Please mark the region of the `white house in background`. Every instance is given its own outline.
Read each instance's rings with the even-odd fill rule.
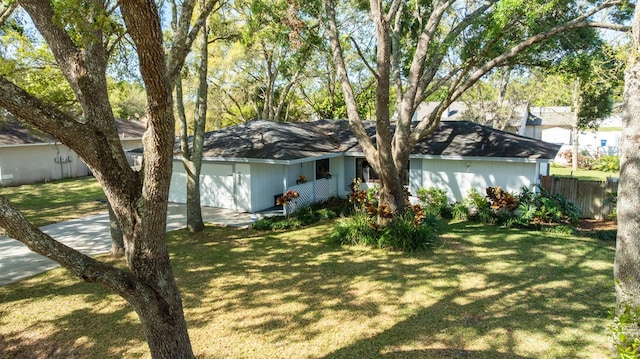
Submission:
[[[540,139],[546,142],[563,145],[559,153],[572,149],[573,141],[572,125],[574,115],[570,107],[531,107],[527,121],[523,124],[522,129],[519,133],[529,137]],[[619,152],[621,133],[621,119],[619,115],[616,114],[600,122],[597,130],[583,130],[579,132],[578,142],[580,150],[586,150],[593,155],[617,155]],[[562,162],[561,157],[557,161]]]
[[[463,102],[459,101],[455,101],[447,107],[447,108],[443,113],[440,120],[447,121],[455,121],[460,120],[464,112],[468,110],[468,106]],[[414,115],[413,121],[420,121],[431,114],[441,102],[423,102],[419,104],[419,105]]]
[[[201,177],[201,202],[203,206],[218,207],[253,213],[274,207],[276,198],[291,189],[301,193],[296,205],[304,205],[334,196],[348,196],[352,179],[363,178],[369,187],[377,182],[377,176],[369,166],[346,120],[321,120],[312,122],[280,123],[265,121],[253,121],[207,133],[204,145],[204,158]],[[509,191],[518,191],[523,187],[530,188],[538,182],[539,176],[548,174],[549,163],[557,153],[559,146],[464,121],[443,121],[438,128],[415,147],[410,158],[407,187],[413,195],[421,187],[438,187],[444,189],[452,201],[461,201],[473,187],[483,193],[486,187],[499,186]],[[170,190],[169,201],[186,203],[186,175],[179,157],[179,148],[177,144]],[[365,122],[368,133],[375,139],[375,123]],[[307,183],[297,183],[301,175],[307,179]]]
[[[0,186],[14,186],[24,184],[42,182],[65,178],[86,176],[90,174],[88,167],[79,158],[77,154],[65,145],[47,134],[30,129],[20,122],[13,120],[0,121]],[[116,124],[123,148],[127,150],[138,148],[142,145],[141,139],[146,127],[144,123],[137,121],[129,121],[117,119]]]

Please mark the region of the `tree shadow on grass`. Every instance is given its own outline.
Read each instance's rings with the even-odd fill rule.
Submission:
[[[129,350],[134,346],[141,346],[145,341],[141,326],[129,307],[123,304],[116,310],[109,309],[103,312],[98,308],[85,308],[71,311],[58,317],[45,321],[32,324],[18,330],[0,334],[0,358],[79,358],[134,357],[146,354],[146,345],[142,345],[142,351],[137,355]]]
[[[181,230],[170,234],[169,244],[175,275],[182,291],[186,314],[195,351],[199,357],[268,358],[275,357],[376,358],[513,358],[597,356],[598,350],[606,357],[608,348],[598,348],[605,329],[610,304],[614,302],[611,280],[612,249],[598,244],[530,232],[498,230],[494,227],[459,225],[450,226],[438,245],[428,251],[407,254],[367,248],[337,246],[324,242],[331,225],[321,224],[304,230],[287,233],[208,227],[204,232],[192,236]],[[114,300],[109,292],[97,285],[70,280],[54,273],[50,280],[25,286],[10,293],[0,287],[0,312],[40,300],[42,304],[68,302],[72,308],[39,322],[26,321],[24,327],[4,331],[7,315],[0,313],[0,358],[9,357],[129,357],[138,355],[144,339],[138,319],[127,305],[109,306]],[[82,306],[72,304],[80,299]]]
[[[364,249],[335,247],[323,243],[327,227],[300,232],[304,239],[291,238],[279,233],[258,234],[246,232],[256,238],[203,236],[197,240],[200,250],[189,258],[176,255],[177,268],[183,268],[177,275],[182,284],[191,328],[210,328],[212,318],[232,313],[228,330],[240,337],[254,336],[262,338],[266,353],[285,352],[299,344],[327,340],[327,330],[351,332],[329,352],[313,352],[306,355],[332,358],[373,357],[420,357],[425,358],[456,357],[535,357],[541,355],[580,357],[599,345],[589,338],[592,332],[605,331],[605,321],[613,295],[609,291],[611,250],[602,246],[573,242],[569,239],[556,239],[536,233],[467,227],[461,225],[452,229],[455,235],[431,253],[407,254]],[[347,323],[355,318],[370,324],[360,333],[350,331]],[[332,328],[317,324],[332,318],[346,317],[346,323],[338,323]],[[391,310],[394,324],[378,323]],[[195,310],[203,307],[212,309],[204,315]],[[414,295],[416,300],[405,299]]]

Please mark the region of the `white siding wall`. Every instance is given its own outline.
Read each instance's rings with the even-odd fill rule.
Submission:
[[[421,172],[417,164],[411,166],[410,181],[410,192],[414,194],[419,187],[436,187],[446,190],[451,201],[460,201],[464,199],[472,188],[476,188],[480,193],[484,193],[487,187],[500,186],[506,191],[519,192],[523,186],[531,188],[536,181],[536,163],[494,161],[438,160],[423,160]],[[414,163],[419,160],[410,160]]]
[[[251,199],[252,211],[255,212],[275,206],[274,196],[283,193],[284,189],[283,177],[285,176],[285,166],[281,165],[267,164],[257,164],[253,163],[251,166],[251,174],[252,178],[251,185]],[[291,175],[294,176],[292,184],[295,184],[295,179],[298,175]],[[294,172],[290,170],[288,172]]]
[[[282,167],[286,168],[286,172],[287,184],[290,186],[295,185],[297,180],[300,175],[304,175],[307,179],[307,181],[312,181],[316,178],[314,176],[315,166],[315,161],[311,161],[302,163],[285,166],[271,165],[272,166]],[[279,193],[283,191],[281,190]]]
[[[0,185],[5,186],[10,186],[54,180],[73,177],[81,177],[89,175],[89,168],[79,159],[78,155],[66,146],[61,144],[44,144],[42,145],[31,145],[8,147],[4,147],[0,148]]]

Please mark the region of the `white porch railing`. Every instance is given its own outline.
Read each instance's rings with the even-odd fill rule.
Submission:
[[[327,200],[331,197],[337,196],[338,192],[338,181],[335,176],[329,179],[320,179],[288,187],[287,191],[291,190],[296,191],[299,195],[299,197],[290,202],[285,209],[285,214],[292,214],[298,209],[312,204],[322,202]]]

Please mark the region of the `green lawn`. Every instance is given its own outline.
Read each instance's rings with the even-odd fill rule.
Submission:
[[[10,200],[13,205],[20,209],[27,219],[37,226],[43,226],[49,224],[82,217],[99,212],[107,211],[104,193],[94,177],[67,179],[53,182],[12,187],[0,187],[0,194]]]
[[[259,232],[254,230],[212,227],[195,236],[181,230],[169,234],[169,247],[177,280],[182,290],[186,314],[196,357],[206,358],[608,358],[608,315],[615,300],[612,280],[613,242],[464,223],[448,224],[437,245],[426,252],[404,253],[358,247],[338,247],[325,241],[331,222],[291,232]],[[28,357],[57,358],[84,358],[149,357],[136,314],[121,299],[95,284],[87,284],[70,276],[65,270],[58,269],[0,289],[0,358]]]
[[[550,174],[552,175],[566,177],[574,177],[582,180],[586,180],[603,181],[610,177],[619,177],[619,172],[607,172],[592,170],[584,170],[580,169],[572,172],[571,168],[559,167],[550,167]]]

